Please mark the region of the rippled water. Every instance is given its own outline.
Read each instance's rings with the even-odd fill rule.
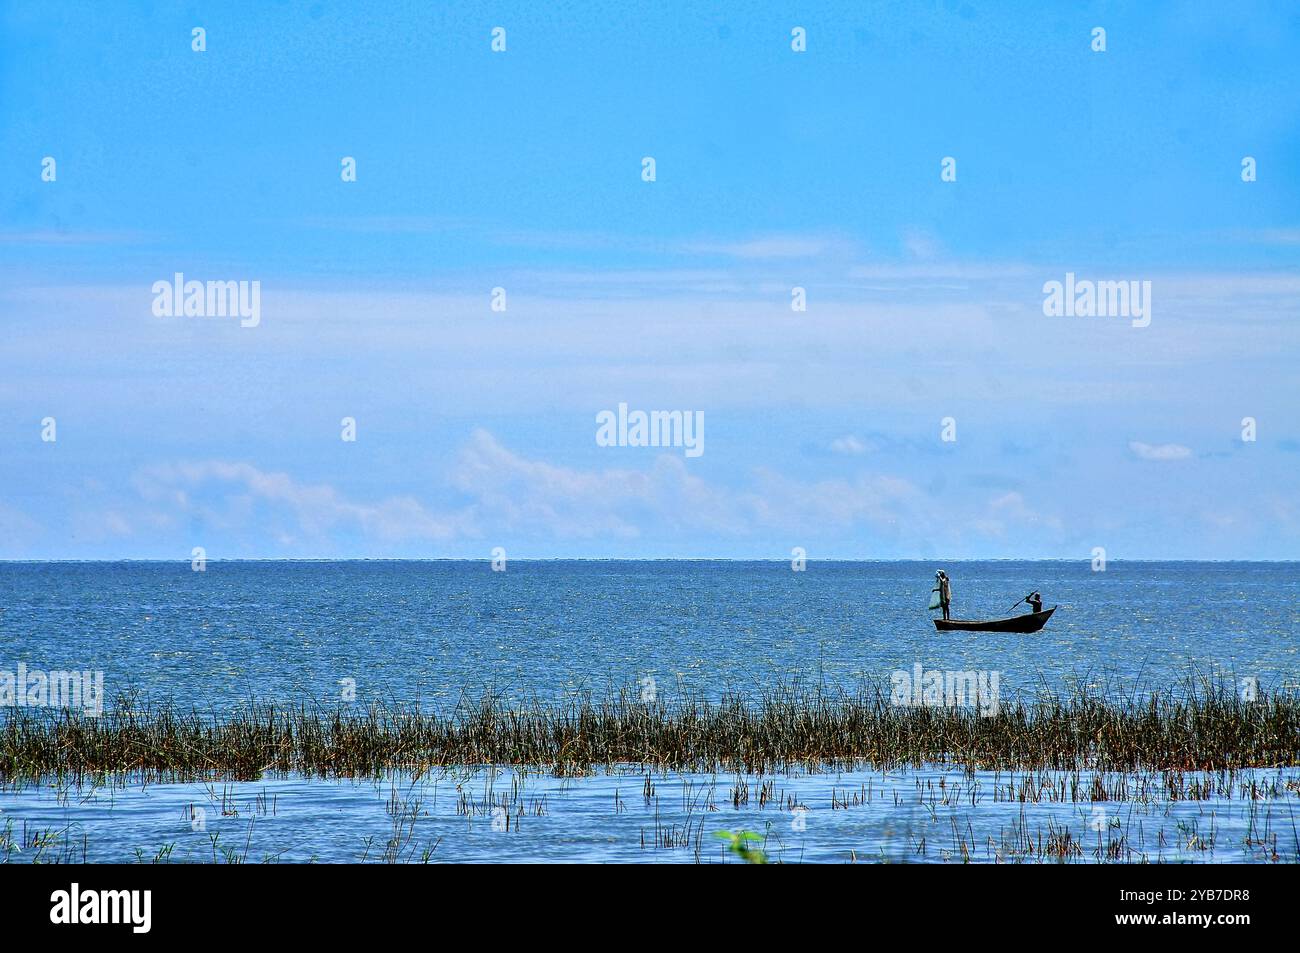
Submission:
[[[1033,635],[936,633],[924,608],[936,566],[919,563],[816,563],[796,574],[783,562],[513,562],[500,574],[481,562],[213,562],[200,574],[184,563],[0,564],[0,669],[103,669],[107,694],[129,689],[211,713],[250,700],[339,699],[343,680],[355,679],[358,701],[393,699],[438,707],[488,686],[547,699],[655,678],[659,694],[746,692],[798,677],[847,686],[913,667],[999,671],[1003,693],[1117,678],[1155,688],[1210,669],[1272,687],[1300,682],[1297,564],[1113,563],[1094,573],[1087,562],[985,562],[948,564],[958,617],[999,617],[1031,587],[1060,609],[1043,632]],[[653,776],[649,798],[640,772],[564,780],[486,770],[365,782],[266,777],[258,782],[142,785],[62,790],[44,784],[0,793],[0,859],[177,860],[525,860],[710,861],[729,857],[715,831],[748,829],[760,833],[773,860],[1049,860],[1067,828],[1066,859],[1226,861],[1296,859],[1296,774],[1273,771],[1240,773],[1205,799],[1170,799],[1148,784],[1144,796],[1106,804],[1100,819],[1090,798],[1009,799],[1009,777],[930,768],[898,772],[804,773],[742,779],[749,801],[735,805],[735,777]],[[1240,785],[1252,781],[1269,793],[1243,798]]]
[[[892,772],[797,773],[739,779],[724,775],[667,775],[615,774],[569,779],[488,770],[369,781],[326,781],[289,778],[212,785],[170,784],[59,792],[45,786],[7,793],[0,799],[16,851],[0,838],[0,861],[347,862],[368,861],[715,862],[732,860],[716,832],[755,831],[770,859],[791,862],[889,861],[894,862],[1264,862],[1300,860],[1298,772],[1252,771],[1226,776],[1186,776],[1187,784],[1220,784],[1213,798],[1165,800],[1160,776],[1104,776],[1105,786],[1128,783],[1131,799],[1094,802],[1087,797],[1092,776],[1043,773],[1027,780],[1040,800],[1022,803],[1025,777],[932,768]],[[1078,783],[1083,800],[1052,797]],[[741,783],[747,798],[736,805]],[[759,806],[764,784],[769,798]]]
[[[979,562],[950,564],[956,617],[1000,617],[1032,587],[1062,607],[1039,634],[936,633],[925,608],[935,566],[921,563],[817,563],[796,574],[784,562],[511,562],[503,573],[482,562],[210,562],[206,572],[192,572],[188,563],[0,564],[0,668],[103,669],[107,694],[129,687],[204,710],[223,710],[251,698],[339,698],[341,679],[354,678],[359,697],[438,703],[485,686],[552,697],[578,689],[634,684],[649,674],[669,695],[679,685],[697,692],[747,691],[798,675],[848,685],[921,662],[928,668],[997,670],[1005,692],[1102,672],[1158,686],[1212,666],[1271,684],[1300,676],[1300,579],[1293,563],[1110,563],[1104,572],[1092,572],[1088,562]]]

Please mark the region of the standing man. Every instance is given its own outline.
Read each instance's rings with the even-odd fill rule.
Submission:
[[[1042,611],[1042,600],[1039,591],[1035,591],[1025,597],[1033,613],[1038,613]]]
[[[944,571],[941,570],[937,572],[937,579],[939,588],[940,604],[944,620],[948,620],[950,616],[951,588],[949,579]]]

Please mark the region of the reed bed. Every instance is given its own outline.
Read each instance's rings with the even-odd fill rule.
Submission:
[[[1300,697],[1260,692],[1251,702],[1240,699],[1227,683],[1193,679],[1175,689],[1118,699],[1080,688],[1066,695],[1044,693],[1000,707],[992,716],[973,708],[892,705],[888,685],[871,683],[847,692],[791,684],[752,697],[692,698],[644,704],[635,689],[554,702],[509,700],[489,692],[441,713],[389,705],[331,708],[314,703],[254,704],[218,718],[122,696],[99,718],[72,711],[6,708],[0,716],[0,780],[6,783],[57,778],[78,783],[88,776],[129,774],[169,780],[251,780],[269,772],[325,777],[375,777],[387,772],[496,764],[573,775],[628,765],[655,770],[763,774],[798,767],[896,767],[946,763],[973,770],[1212,771],[1293,766],[1300,762]]]

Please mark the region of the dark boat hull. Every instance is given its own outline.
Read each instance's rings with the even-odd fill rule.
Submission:
[[[1046,610],[998,620],[976,621],[934,619],[935,626],[940,631],[982,631],[1024,633],[1032,633],[1041,630],[1056,609],[1056,606]]]

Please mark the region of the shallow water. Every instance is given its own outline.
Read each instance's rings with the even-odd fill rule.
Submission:
[[[727,775],[610,773],[574,779],[489,770],[365,781],[321,781],[293,777],[241,783],[140,785],[61,792],[45,785],[4,794],[0,828],[9,821],[10,847],[0,841],[0,861],[343,862],[732,862],[718,831],[754,831],[770,860],[789,862],[883,861],[917,863],[1004,862],[1296,862],[1300,857],[1297,771],[1183,776],[1188,789],[1213,783],[1214,797],[1172,800],[1163,796],[1160,776],[1130,777],[1128,800],[1091,801],[1092,776],[1050,772],[1030,777],[930,768],[920,770],[798,773],[742,778]],[[1112,795],[1122,776],[1105,775],[1102,784]],[[1038,801],[1021,802],[1027,780]],[[1069,800],[1076,781],[1084,800]],[[760,790],[767,784],[768,800],[760,806]],[[742,782],[747,800],[735,804]]]

